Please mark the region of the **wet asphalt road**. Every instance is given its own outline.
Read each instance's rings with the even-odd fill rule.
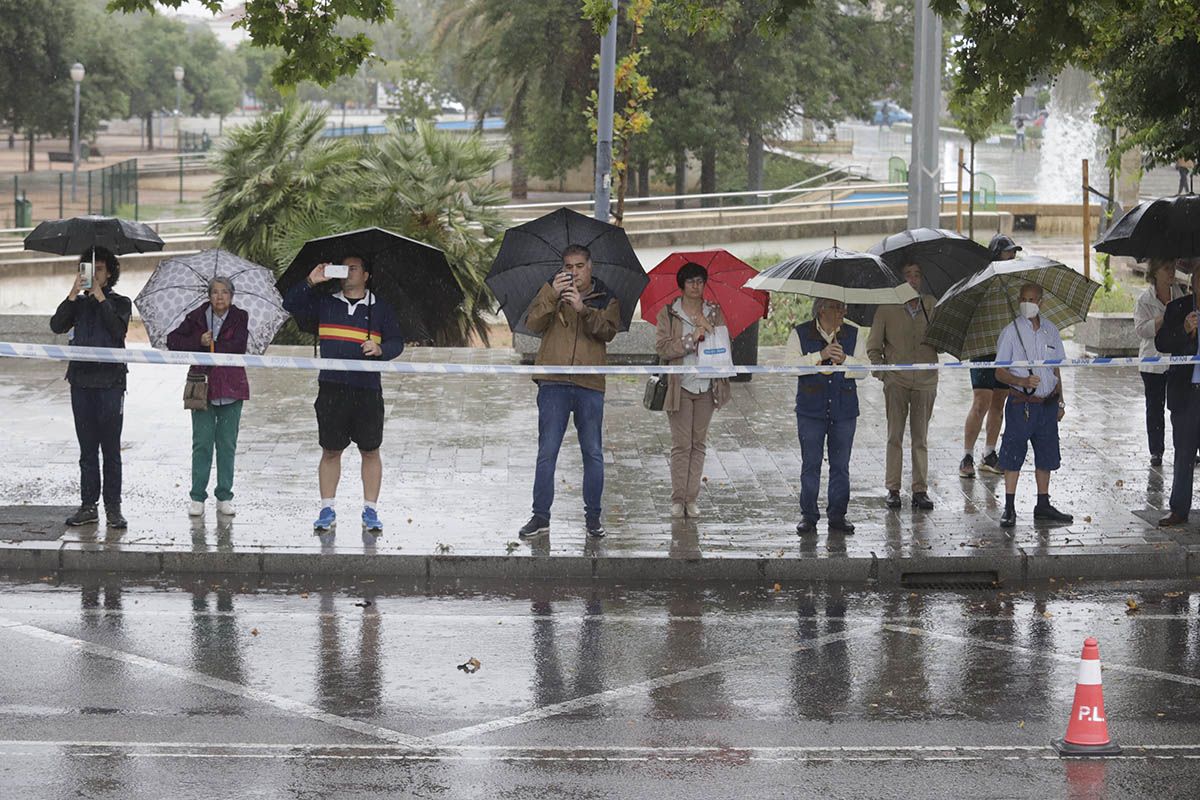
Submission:
[[[583,798],[708,797],[1067,798],[1194,797],[1200,794],[1200,585],[1069,586],[1060,583],[1032,592],[875,592],[828,587],[752,585],[642,587],[579,585],[241,585],[224,581],[134,583],[77,576],[64,581],[28,579],[0,583],[0,796],[8,798],[313,798],[324,797]],[[1047,744],[1065,731],[1084,636],[1099,637],[1110,731],[1126,757],[1101,762],[1060,760]],[[481,665],[473,675],[457,668],[472,657]]]

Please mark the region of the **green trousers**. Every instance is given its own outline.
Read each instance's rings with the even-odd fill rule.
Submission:
[[[192,485],[190,496],[193,501],[203,502],[208,498],[207,490],[215,446],[217,465],[217,483],[215,494],[218,501],[232,500],[235,455],[243,401],[239,400],[229,404],[219,405],[209,404],[204,411],[192,411]]]

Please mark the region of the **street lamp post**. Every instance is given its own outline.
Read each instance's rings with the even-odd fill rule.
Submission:
[[[73,164],[72,173],[72,202],[76,202],[77,177],[80,155],[79,123],[80,111],[80,89],[81,83],[85,76],[85,67],[80,63],[76,62],[70,69],[70,76],[74,84],[74,108],[73,127],[72,160]]]
[[[180,123],[182,84],[185,74],[184,66],[178,65],[174,67],[173,74],[176,84],[176,98],[174,114],[175,118],[175,125],[177,152],[182,152],[181,141]]]

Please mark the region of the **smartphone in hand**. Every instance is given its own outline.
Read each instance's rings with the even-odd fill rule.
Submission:
[[[91,290],[94,280],[94,264],[91,262],[81,262],[79,265],[79,272],[81,279],[80,288],[84,290]]]
[[[344,279],[348,277],[348,265],[340,264],[330,264],[325,267],[324,274],[326,278],[335,279],[333,278]]]

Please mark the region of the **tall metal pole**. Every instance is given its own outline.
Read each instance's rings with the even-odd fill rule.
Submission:
[[[942,71],[941,46],[942,27],[940,18],[930,8],[928,0],[915,0],[912,140],[909,176],[908,227],[939,227],[940,209],[940,182],[939,133],[940,95]]]
[[[1089,159],[1082,159],[1082,193],[1083,197],[1082,206],[1083,217],[1082,222],[1083,260],[1084,274],[1085,278],[1091,278],[1090,233],[1090,202],[1089,179]]]
[[[74,104],[72,154],[72,192],[71,197],[73,204],[76,200],[77,175],[80,157],[80,138],[79,129],[80,107],[80,87],[85,74],[85,67],[80,63],[76,62],[70,69],[70,76],[74,84]]]
[[[613,13],[608,29],[601,41],[599,73],[597,134],[594,199],[594,219],[608,221],[611,195],[611,185],[614,93],[615,77],[617,21],[619,0],[611,0]]]
[[[173,71],[173,76],[176,83],[176,92],[174,116],[175,120],[176,146],[177,152],[182,152],[181,141],[181,122],[180,118],[182,102],[181,98],[182,90],[182,83],[185,76],[185,69],[181,66],[176,66]]]
[[[964,151],[962,147],[958,147],[957,176],[956,203],[956,223],[955,230],[958,234],[962,232],[962,192],[964,160]]]

